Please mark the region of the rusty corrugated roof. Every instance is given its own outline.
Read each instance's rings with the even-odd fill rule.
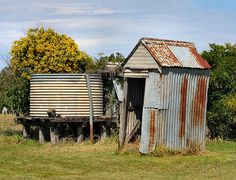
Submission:
[[[210,65],[200,56],[195,47],[194,43],[181,41],[167,40],[152,38],[142,38],[140,41],[147,49],[160,66],[165,67],[185,67],[190,68],[209,69]]]

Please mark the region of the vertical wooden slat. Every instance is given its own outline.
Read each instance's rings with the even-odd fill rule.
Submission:
[[[120,124],[119,142],[119,147],[123,147],[124,143],[125,135],[126,124],[127,118],[127,100],[128,96],[127,98],[128,92],[127,94],[128,90],[128,85],[127,78],[124,78],[124,93],[123,108],[122,118]]]

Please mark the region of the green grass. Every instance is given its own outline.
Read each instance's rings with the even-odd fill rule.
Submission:
[[[207,141],[207,152],[200,155],[190,156],[179,155],[164,157],[147,156],[141,155],[135,150],[136,146],[130,148],[117,154],[117,143],[110,139],[104,142],[100,142],[94,145],[86,142],[80,145],[73,143],[64,143],[54,146],[49,143],[41,145],[32,140],[25,140],[20,136],[21,125],[14,125],[13,117],[0,116],[0,179],[39,179],[43,178],[62,179],[112,179],[189,179],[235,179],[236,175],[236,142],[220,141]]]

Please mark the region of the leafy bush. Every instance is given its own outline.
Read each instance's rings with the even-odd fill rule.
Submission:
[[[229,44],[222,45],[210,44],[210,50],[202,53],[203,58],[205,58],[212,66],[210,75],[210,79],[208,96],[208,102],[207,125],[210,130],[211,138],[217,138],[219,137],[225,139],[236,139],[236,46]]]
[[[17,76],[10,67],[5,67],[0,73],[0,85],[1,83],[0,90],[0,108],[7,107],[9,111],[13,111],[14,110],[20,113],[28,113],[29,111],[29,80],[20,76]]]

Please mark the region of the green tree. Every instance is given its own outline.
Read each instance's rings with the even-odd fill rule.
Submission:
[[[99,59],[96,59],[96,69],[102,70],[106,70],[108,64],[112,64],[117,65],[117,71],[119,71],[123,62],[124,62],[125,58],[121,53],[117,52],[115,53],[113,53],[109,56],[104,55],[103,53],[99,53]]]
[[[29,78],[31,73],[62,73],[81,72],[85,72],[89,67],[93,65],[92,58],[85,53],[86,52],[79,51],[78,46],[73,39],[65,35],[62,35],[49,28],[46,31],[43,27],[39,28],[30,29],[27,31],[26,36],[14,42],[14,43],[11,49],[11,65],[14,71],[18,72],[25,77]]]
[[[205,58],[212,66],[211,70],[209,88],[208,108],[207,121],[209,129],[210,129],[212,138],[218,137],[227,138],[236,138],[236,46],[231,44],[220,45],[214,44],[210,44],[210,50],[202,53],[203,58]]]
[[[113,81],[115,80],[117,82],[121,84],[123,84],[123,78],[117,76],[120,72],[122,63],[123,63],[125,59],[123,55],[121,53],[117,52],[115,53],[113,53],[108,56],[104,55],[103,53],[99,53],[99,57],[100,58],[96,59],[95,68],[97,71],[107,72],[108,73],[103,73],[104,86],[103,91],[104,89],[104,108],[107,114],[111,115],[118,112],[114,112],[114,107],[116,107],[117,102],[115,94],[114,89]],[[110,65],[113,67],[108,67],[108,65]]]
[[[0,108],[2,109],[5,105],[10,111],[15,110],[19,112],[20,113],[27,113],[29,110],[29,81],[23,77],[17,76],[16,75],[11,68],[9,66],[5,68],[0,72],[0,81],[1,85],[0,88]]]

